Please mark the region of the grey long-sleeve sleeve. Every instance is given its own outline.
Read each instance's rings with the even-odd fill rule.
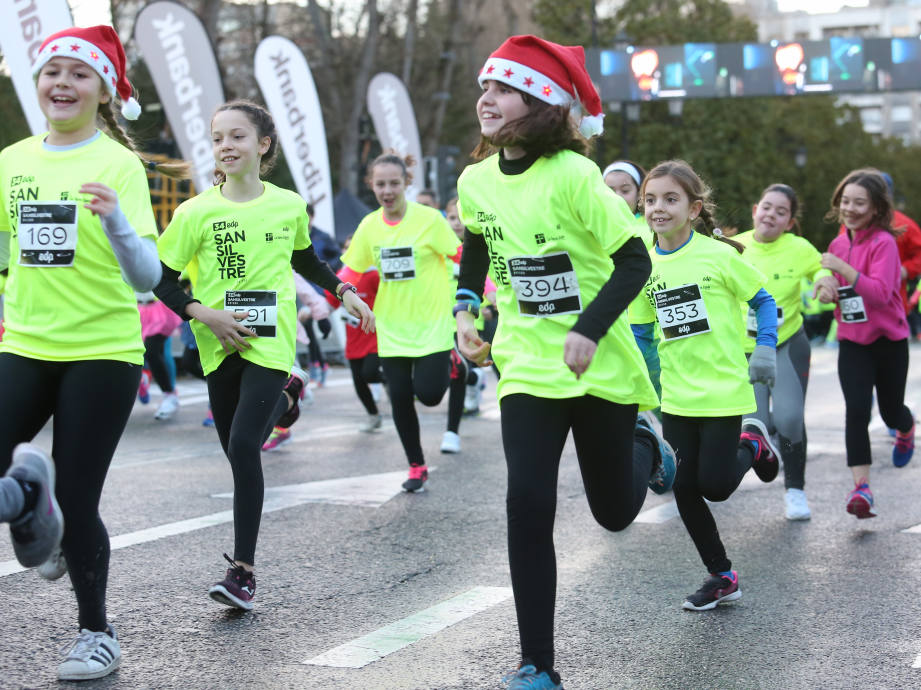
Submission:
[[[128,221],[120,207],[116,207],[115,211],[107,216],[102,216],[101,221],[103,229],[110,242],[126,282],[136,291],[143,292],[150,290],[161,281],[161,267],[157,251],[156,243],[153,239],[140,237]]]

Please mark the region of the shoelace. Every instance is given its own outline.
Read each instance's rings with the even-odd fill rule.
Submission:
[[[895,446],[898,451],[903,452],[910,450],[914,448],[914,439],[912,434],[904,437],[899,433],[897,433],[895,442]]]
[[[76,639],[71,643],[61,648],[60,653],[68,659],[75,658],[73,659],[86,660],[92,653],[96,646],[97,636],[105,633],[97,633],[86,630],[81,630]]]

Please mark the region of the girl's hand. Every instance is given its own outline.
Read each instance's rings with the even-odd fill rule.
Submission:
[[[823,276],[814,283],[813,297],[817,297],[821,303],[829,303],[836,302],[838,298],[837,292],[838,284],[836,280],[830,276]]]
[[[482,340],[477,332],[472,313],[461,311],[456,314],[457,334],[458,349],[464,357],[481,367],[490,366],[492,362],[489,357],[490,344]]]
[[[231,354],[235,351],[243,352],[253,346],[245,339],[258,337],[253,331],[238,322],[247,318],[246,312],[235,312],[213,309],[195,302],[186,306],[186,313],[205,324],[214,334],[227,354]]]
[[[376,323],[375,316],[370,308],[357,294],[350,290],[345,290],[342,297],[343,307],[354,317],[360,320],[360,328],[365,333],[373,333],[376,329]]]
[[[576,376],[578,380],[585,372],[589,366],[597,349],[597,344],[590,339],[571,330],[567,335],[564,345],[564,362]]]
[[[118,197],[115,191],[109,187],[101,183],[86,183],[80,187],[79,192],[83,194],[88,194],[92,196],[89,202],[85,203],[84,207],[89,210],[95,215],[102,216],[107,216],[114,212],[118,207]]]
[[[823,252],[821,259],[821,265],[822,267],[833,271],[840,274],[850,267],[846,262],[839,257],[829,252]]]

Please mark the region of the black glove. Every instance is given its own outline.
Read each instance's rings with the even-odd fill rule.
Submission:
[[[327,339],[331,332],[332,328],[331,323],[327,317],[316,322],[319,329],[322,335],[322,339]]]

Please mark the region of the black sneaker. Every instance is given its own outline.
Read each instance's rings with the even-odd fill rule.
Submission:
[[[299,418],[301,401],[305,398],[308,376],[304,371],[297,367],[292,367],[291,373],[284,387],[284,392],[288,393],[293,402],[290,408],[279,417],[276,421],[275,426],[287,429],[291,427]]]
[[[710,610],[723,602],[734,601],[740,598],[742,593],[739,587],[739,578],[737,572],[733,570],[730,577],[712,574],[704,582],[698,591],[688,596],[683,605],[683,609],[699,611]]]
[[[209,590],[209,596],[214,600],[227,606],[239,608],[245,610],[252,610],[256,584],[254,573],[245,570],[226,554],[223,555],[233,567],[227,569],[224,580],[213,585]]]
[[[772,442],[769,434],[763,423],[757,418],[743,418],[740,440],[750,442],[755,448],[752,468],[761,481],[769,483],[777,476],[781,459],[780,452]]]
[[[428,477],[427,466],[423,465],[411,465],[409,469],[409,474],[408,479],[401,485],[404,491],[412,493],[418,493],[424,491],[424,484]]]

